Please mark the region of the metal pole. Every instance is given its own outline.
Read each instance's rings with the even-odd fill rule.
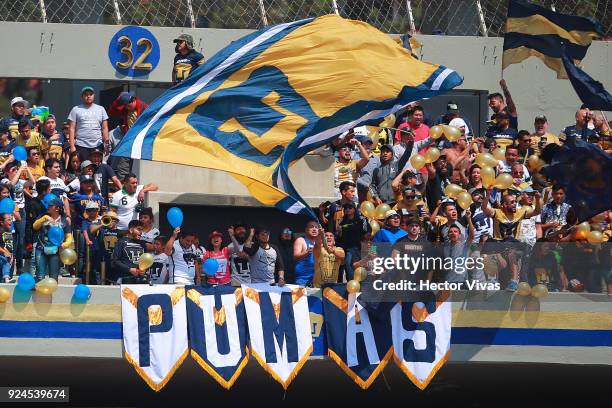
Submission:
[[[192,28],[196,28],[195,20],[195,16],[193,11],[192,0],[187,0],[187,5],[189,12],[190,19]]]
[[[484,37],[488,37],[488,33],[485,21],[484,15],[480,1],[481,0],[476,0],[476,4],[479,18],[481,32]]]
[[[102,258],[102,261],[100,263],[100,269],[101,267],[100,273],[101,277],[100,280],[101,280],[100,284],[102,285],[106,285],[106,263]]]
[[[91,268],[90,251],[89,244],[88,246],[85,242],[85,263],[86,261],[85,276],[86,284],[89,285],[90,283]]]
[[[116,20],[118,25],[122,25],[122,21],[119,7],[118,0],[114,0],[113,3],[114,3],[114,7]]]
[[[406,5],[408,13],[409,23],[410,25],[411,35],[415,35],[416,33],[415,20],[414,22],[413,12],[411,4],[411,0],[406,0]]]
[[[264,25],[264,26],[268,26],[268,22],[266,14],[265,6],[264,5],[263,0],[259,0],[259,5],[262,21]]]
[[[339,10],[337,3],[337,0],[332,0],[333,7],[335,14],[340,15]]]
[[[41,10],[42,20],[43,23],[47,23],[47,19],[46,8],[44,1],[45,0],[39,0],[39,5]]]

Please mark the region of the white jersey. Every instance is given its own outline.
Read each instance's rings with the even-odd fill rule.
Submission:
[[[141,235],[141,240],[145,241],[149,243],[153,244],[155,238],[160,235],[160,231],[156,228],[152,228],[150,231],[146,232],[143,231]]]
[[[197,257],[195,245],[192,245],[186,249],[181,246],[179,240],[176,240],[173,245],[173,252],[170,258],[170,271],[172,274],[172,283],[190,285],[195,284],[195,261]]]
[[[232,242],[228,247],[230,254],[230,264],[231,270],[232,286],[239,286],[242,284],[251,284],[251,279],[249,258],[243,258],[238,256],[237,253],[243,251],[243,244],[240,244],[238,248],[235,248]]]
[[[148,272],[150,273],[151,282],[155,284],[163,284],[168,283],[168,266],[169,258],[164,252],[154,255],[154,261],[153,265],[149,268]]]
[[[135,209],[138,204],[138,196],[145,186],[142,185],[138,185],[135,193],[130,195],[123,188],[112,195],[111,206],[115,208],[119,219],[117,228],[120,230],[127,230],[129,222],[137,219],[138,215]]]
[[[63,180],[58,177],[54,179],[52,179],[46,176],[42,176],[37,180],[48,180],[50,183],[50,188],[52,192],[61,190],[62,192],[61,196],[66,197],[65,193],[69,191],[68,187],[65,184]]]

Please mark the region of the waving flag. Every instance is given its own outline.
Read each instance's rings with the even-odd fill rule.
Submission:
[[[601,24],[592,18],[564,14],[520,0],[510,0],[508,10],[506,25],[506,33],[504,37],[502,70],[512,64],[520,63],[531,56],[539,58],[550,68],[557,72],[557,79],[567,79],[561,58],[562,56],[561,43],[566,42],[567,51],[571,58],[577,62],[583,59],[593,39],[601,36],[603,32]]]
[[[210,168],[230,172],[249,189],[252,195],[262,203],[292,213],[314,214],[294,188],[288,176],[289,166],[310,151],[328,143],[341,133],[358,125],[376,123],[381,118],[400,109],[412,101],[432,97],[458,86],[463,81],[456,72],[439,65],[418,61],[405,49],[384,33],[363,22],[347,20],[335,15],[319,17],[265,28],[232,43],[194,71],[188,79],[164,93],[141,115],[115,150],[114,155]]]
[[[612,96],[604,87],[600,82],[591,77],[585,72],[576,66],[574,64],[566,52],[565,47],[562,47],[563,51],[562,60],[570,81],[578,96],[585,106],[591,109],[597,110],[612,111]]]

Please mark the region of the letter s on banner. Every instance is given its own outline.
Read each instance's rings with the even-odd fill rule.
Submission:
[[[158,391],[163,388],[186,357],[188,352],[187,345],[187,325],[184,288],[171,285],[160,285],[156,286],[142,285],[121,285],[123,338],[126,360],[135,368],[137,372],[153,390]],[[155,353],[151,353],[151,349],[155,349]]]
[[[437,302],[419,303],[398,303],[391,310],[390,314],[392,330],[394,357],[395,362],[414,384],[421,389],[425,389],[433,377],[450,356],[451,318],[451,303],[447,301],[445,292],[439,292]]]

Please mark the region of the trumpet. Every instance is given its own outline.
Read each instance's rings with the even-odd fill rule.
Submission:
[[[101,223],[104,227],[108,227],[112,223],[113,219],[110,215],[103,215],[101,219]]]

